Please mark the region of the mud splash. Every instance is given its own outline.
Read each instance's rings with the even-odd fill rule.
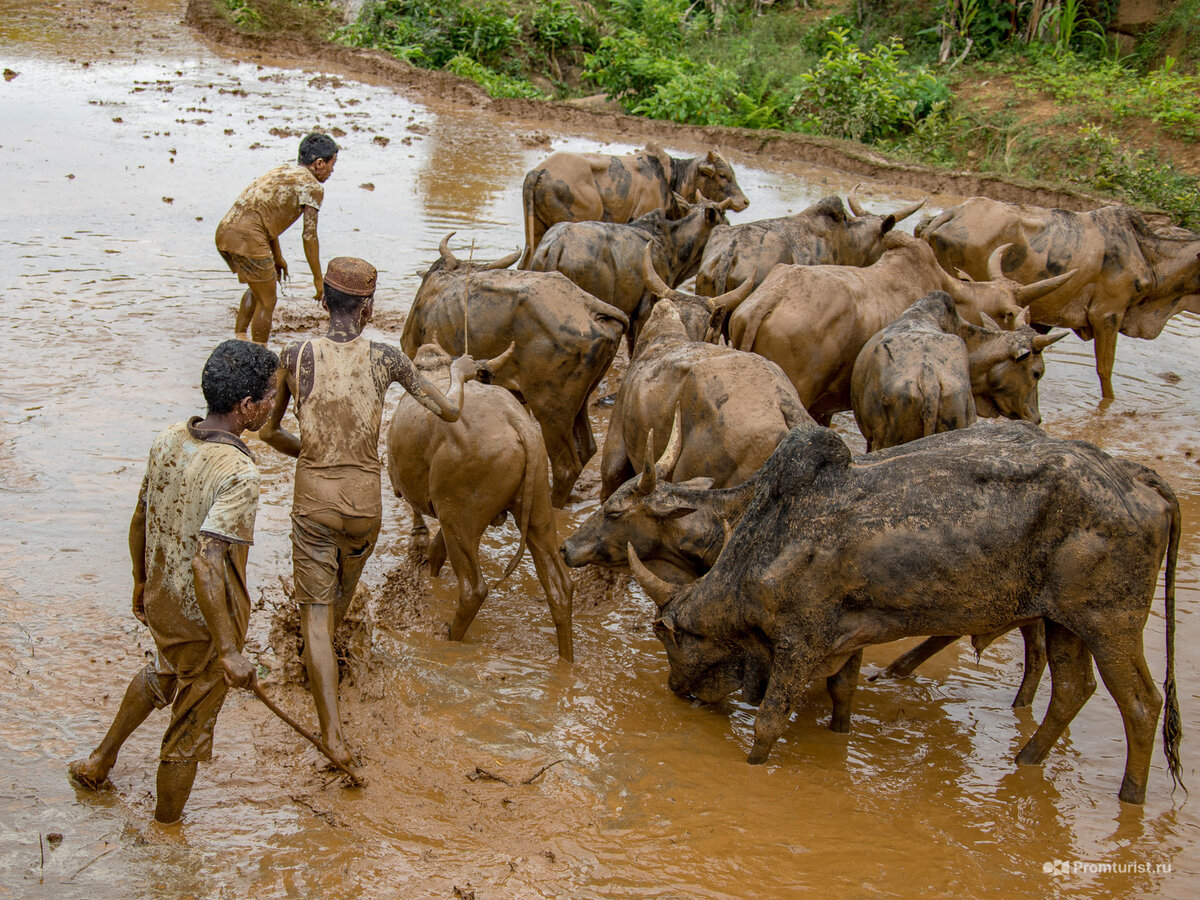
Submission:
[[[178,25],[182,3],[141,0],[56,8],[19,0],[0,26],[0,47],[16,77],[0,84],[6,127],[0,150],[9,183],[0,223],[0,316],[7,361],[0,395],[0,783],[0,894],[37,897],[288,896],[759,897],[818,891],[828,895],[1191,896],[1200,884],[1197,812],[1170,788],[1157,755],[1144,810],[1116,802],[1125,744],[1115,706],[1104,691],[1090,701],[1042,768],[1014,770],[1012,756],[1034,729],[1048,691],[1031,712],[1008,709],[1019,678],[1020,643],[1006,639],[977,661],[965,644],[946,651],[906,681],[863,684],[850,737],[828,733],[828,699],[815,688],[766,768],[745,766],[754,710],[732,700],[713,707],[684,703],[666,689],[666,660],[649,627],[653,606],[623,579],[581,572],[576,600],[576,665],[557,663],[551,627],[529,559],[489,597],[463,645],[440,638],[457,594],[448,573],[432,582],[408,562],[407,514],[386,496],[384,532],[361,589],[372,624],[371,649],[344,690],[348,735],[366,762],[367,788],[345,791],[308,746],[246,694],[230,698],[219,722],[214,764],[202,768],[180,837],[168,842],[147,831],[162,718],[153,718],[125,748],[109,794],[77,793],[65,779],[65,763],[97,742],[151,642],[130,615],[125,533],[149,443],[159,429],[199,410],[198,370],[212,345],[230,334],[240,288],[215,252],[211,233],[230,202],[253,177],[294,154],[301,132],[321,126],[344,146],[320,216],[323,257],[359,255],[378,264],[381,284],[371,337],[396,339],[420,277],[447,231],[479,258],[499,258],[521,245],[519,186],[525,170],[553,149],[635,148],[647,135],[609,144],[546,119],[510,119],[488,108],[424,102],[334,65],[220,57]],[[1117,350],[1116,402],[1100,408],[1091,347],[1070,337],[1048,350],[1041,405],[1048,431],[1086,439],[1158,469],[1179,492],[1185,516],[1179,591],[1179,688],[1187,738],[1200,721],[1200,590],[1199,319],[1181,316],[1154,342],[1122,339]],[[301,721],[315,721],[311,701],[272,650],[270,608],[285,604],[292,463],[255,441],[265,483],[249,570],[255,606],[250,641],[279,702]],[[782,215],[861,180],[858,174],[730,152],[752,206],[742,219]],[[300,285],[281,298],[275,342],[313,333],[324,321]],[[512,524],[485,534],[485,573],[494,582],[517,543]],[[558,524],[562,535],[596,507],[594,461]],[[920,197],[914,189],[879,182],[863,191],[869,208],[888,208]],[[1162,679],[1164,634],[1159,601],[1145,633],[1149,666]],[[676,153],[693,153],[709,139],[666,130],[655,136]],[[889,646],[868,653],[868,673],[903,649]],[[288,261],[303,262],[296,228],[282,242]],[[1194,748],[1184,740],[1185,777],[1196,781]],[[594,428],[602,436],[608,410],[592,402]],[[862,448],[845,416],[837,425]],[[614,392],[619,368],[597,394]]]

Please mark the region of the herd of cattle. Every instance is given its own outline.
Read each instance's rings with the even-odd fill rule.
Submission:
[[[668,654],[673,691],[710,702],[737,691],[759,708],[750,763],[764,762],[811,678],[824,677],[833,703],[832,730],[847,732],[863,647],[913,636],[931,636],[884,673],[902,675],[962,634],[979,648],[1018,626],[1026,636],[1026,672],[1014,705],[1029,705],[1048,661],[1052,680],[1050,708],[1017,762],[1038,764],[1094,690],[1093,659],[1124,720],[1128,752],[1120,799],[1143,803],[1162,698],[1144,660],[1142,634],[1165,557],[1167,646],[1163,739],[1170,774],[1179,782],[1180,718],[1174,680],[1174,585],[1181,516],[1172,490],[1155,472],[1081,442],[1056,439],[1036,428],[1043,350],[1071,330],[1094,341],[1103,395],[1110,398],[1116,333],[1152,338],[1178,310],[1200,311],[1200,234],[1150,228],[1135,211],[1115,206],[1080,214],[974,198],[916,226],[916,237],[893,229],[922,203],[883,216],[866,212],[855,195],[825,198],[793,216],[730,226],[725,214],[748,206],[730,165],[716,152],[679,160],[653,146],[625,157],[557,152],[525,176],[525,252],[493,263],[463,262],[444,239],[417,292],[402,335],[403,350],[431,373],[461,352],[485,361],[458,423],[442,423],[406,396],[387,435],[392,487],[414,510],[414,534],[425,534],[424,515],[440,520],[429,550],[433,572],[449,559],[460,589],[450,637],[461,640],[489,591],[478,562],[480,535],[512,514],[521,534],[511,572],[527,544],[554,619],[560,657],[572,660],[570,567],[592,564],[630,571],[661,610],[653,625]],[[601,458],[601,506],[558,550],[553,507],[563,507],[596,445],[588,415],[589,402],[625,337],[630,362],[615,397]],[[852,409],[869,447],[856,459],[828,423]],[[973,424],[979,416],[1023,421]],[[677,289],[695,274],[695,295]]]

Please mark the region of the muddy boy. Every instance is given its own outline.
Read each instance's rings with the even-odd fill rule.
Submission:
[[[289,275],[278,241],[279,236],[303,215],[302,239],[306,259],[312,274],[316,300],[321,300],[323,288],[317,231],[318,213],[324,194],[323,184],[333,174],[339,147],[329,135],[313,132],[301,141],[297,163],[278,166],[261,176],[242,192],[216,228],[216,247],[229,268],[248,289],[244,294],[235,320],[235,335],[244,338],[248,327],[253,341],[265,345],[270,335],[273,313],[277,300],[276,285]]]

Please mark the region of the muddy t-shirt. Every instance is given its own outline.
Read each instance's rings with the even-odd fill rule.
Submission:
[[[276,238],[299,218],[305,205],[318,210],[323,199],[323,186],[307,168],[295,163],[289,163],[273,169],[257,179],[241,194],[219,224],[216,233],[217,249],[253,259],[272,257],[270,239]]]
[[[301,447],[296,468],[293,515],[332,512],[345,516],[381,516],[381,469],[378,447],[384,397],[393,377],[386,359],[387,345],[377,344],[361,336],[345,343],[322,337],[300,344],[295,353],[297,371],[292,373],[295,384],[296,413],[300,428]],[[308,370],[311,361],[311,389],[302,396],[300,369]],[[410,392],[417,389],[416,381],[400,382]]]
[[[217,653],[196,597],[192,567],[202,532],[232,543],[225,564],[226,600],[240,643],[248,622],[250,606],[244,570],[253,534],[261,477],[247,448],[239,439],[225,432],[199,431],[194,428],[200,417],[171,426],[157,437],[151,448],[139,498],[146,512],[146,562],[145,613],[160,654],[181,678],[198,676]]]

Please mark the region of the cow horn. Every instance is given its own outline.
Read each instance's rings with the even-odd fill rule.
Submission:
[[[439,252],[445,263],[447,269],[453,269],[458,265],[458,261],[449,248],[449,242],[456,232],[451,232],[443,238],[439,245]]]
[[[868,215],[859,202],[857,196],[857,192],[862,183],[859,183],[854,186],[847,197],[847,203],[855,217]]]
[[[1048,294],[1070,279],[1077,273],[1078,269],[1073,269],[1060,275],[1018,287],[1015,292],[1015,299],[1024,306]]]
[[[747,278],[735,289],[719,296],[712,298],[708,301],[710,309],[714,310],[721,309],[728,315],[739,307],[755,289],[756,285],[753,278]]]
[[[641,561],[633,547],[632,543],[627,543],[627,558],[631,573],[636,581],[661,610],[667,605],[671,598],[673,586],[649,570]]]
[[[723,529],[723,534],[724,538],[723,547],[729,543],[733,533],[733,528],[729,521],[723,518],[721,521]]]
[[[648,430],[643,459],[642,473],[637,486],[638,493],[642,495],[650,495],[656,487],[657,477],[656,467],[652,457],[654,440],[654,433],[652,428]]]
[[[1001,264],[1001,258],[1006,251],[1013,245],[1010,241],[995,248],[989,256],[987,263],[988,280],[995,281],[1001,280],[1004,276]]]
[[[661,298],[669,298],[677,293],[663,281],[654,268],[650,241],[644,247],[643,260],[643,278],[651,293]]]
[[[1067,336],[1069,332],[1065,331],[1058,331],[1043,335],[1041,334],[1036,335],[1032,338],[1033,344],[1036,350],[1041,351],[1052,344]]]
[[[955,268],[955,275],[962,281],[971,283],[975,280],[966,272],[960,268]]]
[[[900,209],[891,213],[897,223],[919,211],[930,198],[926,197],[921,200],[909,206]]]
[[[673,419],[668,443],[663,453],[655,465],[655,474],[657,478],[669,479],[680,458],[682,442],[681,438],[680,409],[680,404],[677,403],[673,415]],[[651,444],[647,444],[647,452],[649,452]]]
[[[506,269],[519,259],[521,255],[521,251],[515,251],[515,252],[498,260],[488,263],[483,266],[484,270],[491,270]]]
[[[486,372],[490,375],[494,375],[495,371],[507,363],[514,353],[516,344],[514,340],[508,346],[504,352],[498,356],[480,363],[479,369]]]

